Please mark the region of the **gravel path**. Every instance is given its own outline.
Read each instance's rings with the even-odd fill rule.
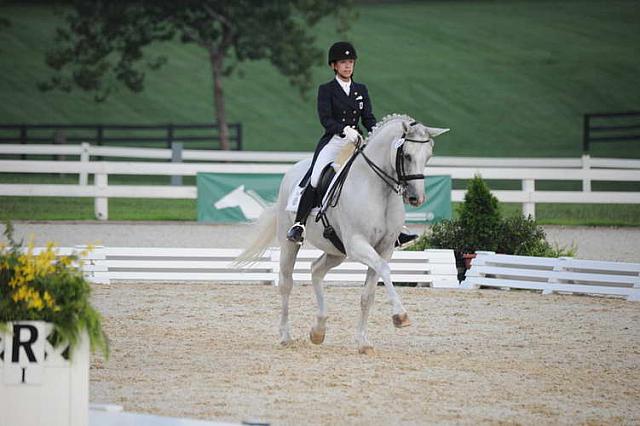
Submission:
[[[98,243],[108,246],[117,246],[194,247],[233,248],[246,247],[253,237],[251,225],[219,225],[177,222],[40,222],[15,222],[16,236],[28,239],[33,235],[36,245],[43,245],[48,241],[53,241],[62,246],[70,246],[79,244]],[[640,228],[576,227],[544,226],[549,242],[565,246],[577,245],[577,258],[631,262],[640,262]],[[424,226],[410,226],[414,232],[420,233],[424,231]]]

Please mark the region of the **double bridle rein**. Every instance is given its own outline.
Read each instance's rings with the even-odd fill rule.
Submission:
[[[404,143],[410,142],[413,143],[429,143],[432,139],[430,138],[423,140],[410,139],[406,137],[406,130],[399,141],[403,141],[397,149],[396,154],[396,169],[397,179],[388,174],[365,155],[364,150],[365,146],[359,148],[357,153],[361,154],[367,163],[376,174],[398,195],[402,195],[405,193],[409,180],[415,180],[424,179],[424,174],[417,174],[407,175],[405,171],[404,163],[403,159],[404,155]],[[414,121],[409,126],[413,126],[418,123]]]

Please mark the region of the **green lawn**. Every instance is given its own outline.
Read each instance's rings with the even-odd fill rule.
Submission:
[[[640,226],[640,205],[616,205],[614,209],[609,205],[561,204],[536,204],[536,219],[539,224],[611,226]],[[0,207],[0,221],[7,220],[94,220],[93,199],[86,198],[38,197],[2,197],[2,203]],[[114,198],[109,200],[109,220],[153,220],[196,221],[196,200],[129,199]],[[504,215],[512,215],[521,213],[521,204],[501,204],[501,209]]]
[[[578,156],[581,152],[582,115],[586,112],[640,110],[640,85],[636,82],[640,71],[640,8],[637,1],[528,1],[452,1],[400,2],[358,5],[359,16],[350,33],[360,56],[355,78],[368,84],[378,118],[390,112],[406,112],[430,125],[452,127],[451,133],[439,139],[436,155],[527,156]],[[209,67],[204,50],[174,42],[152,48],[169,54],[169,64],[160,71],[147,73],[146,91],[136,96],[122,89],[104,104],[95,104],[89,94],[38,93],[35,84],[48,75],[42,56],[60,19],[60,9],[43,6],[2,6],[0,13],[12,20],[13,26],[0,32],[0,110],[0,123],[80,122],[125,123],[204,122],[213,121]],[[315,111],[315,89],[304,101],[266,61],[242,64],[243,77],[233,76],[224,82],[229,120],[243,122],[247,150],[312,150],[321,132]],[[594,154],[640,157],[640,143],[594,148]],[[335,39],[333,22],[323,22],[317,31],[317,46],[326,47]],[[314,73],[314,86],[329,79],[333,75],[325,65],[318,65]]]
[[[640,8],[637,1],[568,0],[564,2],[527,0],[519,1],[445,1],[376,3],[357,6],[359,16],[348,36],[355,43],[360,57],[355,78],[368,84],[377,117],[394,112],[405,112],[430,125],[452,128],[450,133],[440,138],[434,155],[573,157],[581,155],[582,117],[587,112],[640,110]],[[181,123],[213,121],[209,67],[204,50],[174,42],[153,47],[154,51],[169,54],[169,64],[160,71],[147,73],[146,91],[136,95],[120,89],[106,103],[96,104],[90,94],[39,93],[35,85],[49,74],[42,57],[61,18],[61,9],[48,6],[0,5],[0,13],[14,24],[0,32],[0,123]],[[315,90],[303,100],[275,70],[264,61],[240,65],[242,76],[229,77],[224,84],[229,120],[243,123],[246,150],[312,150],[321,132],[315,110]],[[1,197],[0,217],[20,219],[93,219],[91,199],[66,200]],[[538,218],[541,223],[602,224],[640,225],[640,214],[636,206],[609,206],[539,205]],[[164,219],[191,220],[196,217],[194,201],[116,200],[110,201],[110,219]],[[640,159],[640,143],[595,145],[592,155]],[[336,39],[333,22],[323,22],[317,30],[317,46],[327,46]],[[314,71],[314,86],[329,79],[332,74],[325,65],[319,65]],[[0,181],[38,181],[37,177],[24,178],[4,175]],[[555,188],[575,189],[576,183],[544,183]],[[627,190],[639,190],[637,183],[618,185]],[[123,183],[134,179],[114,177],[111,183]],[[135,182],[159,182],[142,177]]]

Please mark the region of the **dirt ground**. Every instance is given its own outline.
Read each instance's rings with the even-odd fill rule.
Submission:
[[[379,286],[369,323],[369,335],[376,352],[373,356],[358,355],[354,337],[359,311],[360,288],[329,287],[325,293],[330,316],[324,345],[312,345],[306,337],[316,311],[311,286],[293,288],[290,317],[294,342],[289,348],[278,345],[279,296],[275,287],[256,285],[172,284],[131,283],[94,286],[94,304],[103,314],[112,349],[110,361],[94,355],[91,370],[90,400],[123,405],[126,411],[234,422],[256,418],[274,424],[572,424],[640,424],[640,311],[638,303],[609,298],[568,295],[543,296],[534,292],[490,290],[455,291],[420,288],[398,289],[414,325],[400,331],[393,327],[384,289]]]

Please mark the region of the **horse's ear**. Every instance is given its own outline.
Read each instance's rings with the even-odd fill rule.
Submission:
[[[426,127],[430,137],[434,138],[440,135],[449,131],[451,129],[447,128],[436,128]]]
[[[410,127],[410,123],[409,125],[406,121],[402,121],[403,131],[405,134],[409,131]]]

